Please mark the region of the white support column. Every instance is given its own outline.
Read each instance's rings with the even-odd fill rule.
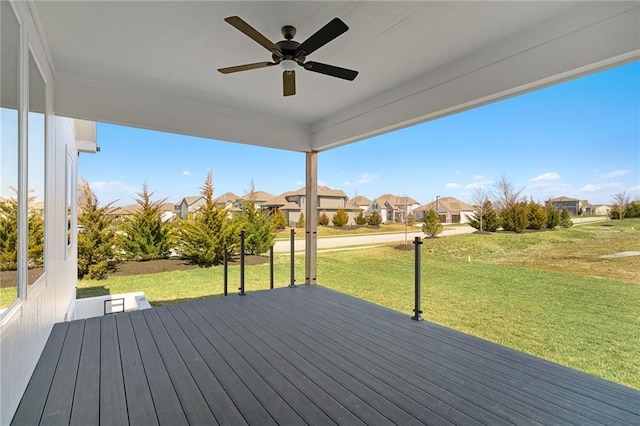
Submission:
[[[317,182],[317,151],[311,151],[306,153],[306,181],[305,192],[306,198],[305,221],[305,283],[312,285],[317,284],[317,233],[318,211]]]

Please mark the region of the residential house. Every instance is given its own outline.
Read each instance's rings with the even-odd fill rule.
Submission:
[[[560,211],[565,209],[572,215],[576,216],[580,213],[581,205],[581,200],[564,196],[554,198],[549,201]]]
[[[583,206],[583,214],[591,215],[604,216],[608,216],[611,211],[611,206],[603,204],[595,205],[588,204]]]
[[[161,218],[162,222],[169,222],[175,220],[177,216],[175,212],[175,205],[172,203],[168,203],[168,202],[160,205],[160,210]]]
[[[294,226],[299,221],[300,215],[304,211],[306,203],[306,190],[304,187],[294,191],[289,191],[271,199],[262,204],[262,208],[274,213],[279,210],[285,212],[289,226]],[[317,194],[318,200],[318,214],[324,213],[331,218],[340,208],[346,211],[349,216],[348,226],[355,224],[355,217],[359,215],[360,208],[356,206],[351,206],[347,205],[348,197],[344,191],[334,189],[324,186],[318,186]]]
[[[253,201],[256,206],[260,206],[264,204],[268,201],[274,198],[274,195],[264,191],[255,191],[251,193],[247,193],[240,198],[241,202],[248,201]]]
[[[115,206],[110,208],[106,211],[106,215],[114,217],[114,220],[119,221],[128,219],[132,216],[138,211],[142,208],[137,204],[130,204],[132,205],[120,206]]]
[[[183,198],[180,202],[176,204],[175,211],[177,216],[182,219],[193,219],[197,211],[204,205],[206,201],[204,196],[200,195],[198,196],[188,196]]]
[[[430,210],[436,211],[442,223],[466,223],[469,221],[469,217],[475,213],[474,207],[453,197],[439,197],[436,201],[420,206],[413,211],[417,221],[424,221],[426,216],[426,212]]]
[[[364,196],[357,196],[348,200],[347,205],[351,207],[358,207],[365,214],[367,213],[368,209],[372,202],[373,201]]]
[[[368,209],[369,213],[378,212],[382,218],[382,223],[394,222],[395,221],[403,222],[406,216],[419,206],[419,202],[412,198],[407,196],[398,196],[391,194],[384,194],[373,200]]]
[[[232,192],[227,192],[222,195],[214,199],[214,206],[222,208],[228,211],[228,216],[231,217],[238,212],[242,211],[242,202],[239,196],[238,196]]]

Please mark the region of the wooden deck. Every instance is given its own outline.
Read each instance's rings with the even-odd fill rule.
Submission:
[[[427,322],[413,322],[408,316],[319,286],[300,286],[186,303],[136,312],[56,324],[14,418],[13,424],[136,425],[289,424],[398,425],[425,424],[549,424],[627,424],[640,425],[640,392]]]

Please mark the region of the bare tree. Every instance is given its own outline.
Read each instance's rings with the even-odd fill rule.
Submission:
[[[500,210],[510,207],[523,200],[522,195],[524,188],[515,188],[512,182],[509,181],[504,174],[503,174],[498,182],[495,182],[493,195],[497,209]]]
[[[478,186],[473,194],[471,199],[473,206],[476,210],[479,221],[480,231],[483,232],[483,218],[489,205],[489,198],[487,194],[484,190],[482,186]]]
[[[631,196],[624,191],[612,195],[613,206],[612,213],[612,218],[624,219],[625,214],[626,210],[631,200]],[[619,217],[613,217],[617,215]]]

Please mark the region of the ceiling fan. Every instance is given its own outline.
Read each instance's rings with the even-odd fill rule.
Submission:
[[[285,39],[274,44],[268,39],[238,16],[225,17],[225,21],[264,47],[272,53],[272,62],[260,62],[217,69],[221,73],[226,74],[278,65],[283,69],[283,95],[288,96],[296,94],[295,77],[295,69],[300,67],[306,70],[315,72],[351,81],[358,75],[357,71],[351,70],[322,63],[310,61],[306,62],[306,57],[348,30],[348,26],[337,17],[332,20],[302,43],[293,40],[296,33],[296,28],[288,25],[282,27],[281,32]]]

